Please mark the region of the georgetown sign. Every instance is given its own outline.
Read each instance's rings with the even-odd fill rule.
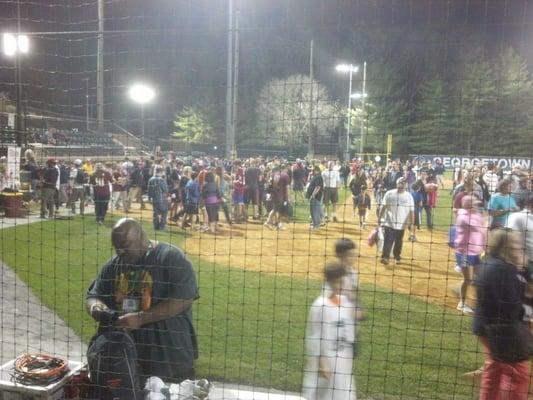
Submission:
[[[418,160],[421,162],[428,162],[435,164],[437,160],[440,160],[446,168],[451,167],[459,166],[463,167],[467,165],[485,165],[492,162],[504,169],[509,169],[516,165],[529,169],[532,167],[532,159],[528,158],[499,157],[491,156],[461,156],[439,155],[410,155],[411,160]]]

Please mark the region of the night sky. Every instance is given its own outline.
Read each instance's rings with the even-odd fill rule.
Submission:
[[[400,0],[393,1],[359,0],[240,0],[241,47],[239,93],[243,98],[243,119],[253,99],[268,80],[296,73],[309,73],[309,39],[315,39],[315,77],[329,88],[333,100],[345,97],[346,77],[334,73],[334,66],[339,62],[379,61],[372,53],[380,53],[379,59],[394,64],[407,57],[419,64],[419,70],[397,77],[414,86],[429,63],[437,64],[444,71],[453,71],[454,66],[470,52],[482,47],[486,49],[488,59],[494,58],[501,50],[510,45],[531,64],[533,60],[533,5],[524,0],[458,1]],[[127,87],[134,80],[146,80],[157,87],[157,101],[147,111],[147,132],[152,135],[165,133],[176,111],[186,105],[208,104],[215,109],[215,126],[223,127],[226,75],[227,0],[173,0],[127,1],[105,1],[105,42],[106,118],[116,120],[135,130],[139,111],[126,97]],[[32,53],[22,59],[24,102],[30,108],[51,111],[76,118],[83,118],[85,111],[85,78],[90,79],[91,115],[95,118],[96,56],[96,37],[94,33],[75,34],[74,31],[94,31],[97,27],[97,2],[93,0],[21,0],[21,30],[31,32],[61,32],[61,34],[34,34],[31,39]],[[0,23],[3,31],[17,30],[16,1],[0,1]],[[0,90],[14,96],[13,62],[3,56],[0,60]]]

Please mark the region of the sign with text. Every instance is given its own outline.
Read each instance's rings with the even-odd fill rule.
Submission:
[[[489,156],[461,156],[439,155],[410,155],[411,160],[418,160],[421,162],[429,162],[434,165],[439,159],[446,168],[458,166],[463,167],[467,165],[486,165],[490,162],[492,162],[504,169],[509,169],[516,165],[529,169],[532,167],[532,158],[526,158],[503,157]]]

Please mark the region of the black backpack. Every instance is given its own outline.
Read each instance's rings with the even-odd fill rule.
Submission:
[[[137,353],[135,345],[130,335],[124,331],[118,330],[111,330],[100,333],[94,336],[87,350],[87,358],[91,381],[95,387],[94,389],[95,397],[102,400],[120,400],[124,399],[133,400],[140,400],[143,398],[137,364]]]
[[[80,167],[77,171],[77,176],[76,174],[75,182],[78,184],[82,184],[86,183],[86,175],[82,169]]]

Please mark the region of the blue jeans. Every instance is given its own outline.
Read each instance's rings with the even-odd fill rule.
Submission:
[[[312,224],[314,228],[319,228],[322,221],[322,202],[314,198],[310,198],[310,211],[312,220]]]
[[[163,230],[166,226],[168,210],[168,204],[164,201],[162,202],[153,202],[153,225],[155,230]]]

